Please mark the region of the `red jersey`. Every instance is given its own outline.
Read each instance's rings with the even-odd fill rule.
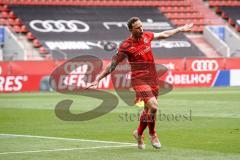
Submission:
[[[118,52],[116,56],[116,60],[119,62],[123,60],[126,54],[131,67],[131,68],[132,76],[131,74],[132,81],[137,80],[141,80],[154,82],[154,84],[157,83],[157,75],[154,60],[153,54],[151,46],[151,41],[152,41],[154,37],[154,33],[152,32],[143,32],[142,36],[141,37],[138,41],[134,40],[131,36],[122,42],[118,50]]]

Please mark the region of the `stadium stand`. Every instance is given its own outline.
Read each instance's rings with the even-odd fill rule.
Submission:
[[[202,32],[203,30],[203,26],[205,25],[204,20],[204,15],[197,10],[194,6],[194,3],[190,3],[193,1],[189,1],[188,5],[180,7],[172,6],[166,6],[168,7],[162,6],[160,8],[161,12],[163,12],[166,16],[167,17],[177,26],[179,26],[190,22],[191,23],[193,22],[195,25],[193,29],[193,32]]]
[[[240,1],[238,0],[209,0],[209,6],[211,7],[226,6],[240,6]]]
[[[222,18],[227,20],[229,24],[236,28],[237,31],[240,32],[240,1],[238,0],[209,0],[209,5],[210,7],[214,7],[216,8],[215,11],[217,14],[221,15]]]
[[[5,0],[5,4],[24,5],[52,5],[71,6],[186,6],[190,5],[191,0],[148,0],[144,1],[138,0],[40,0],[36,1],[28,0]]]
[[[134,7],[152,7],[159,8],[160,12],[159,12],[154,16],[159,16],[163,17],[166,16],[164,21],[168,23],[174,28],[174,25],[179,26],[184,24],[193,22],[195,24],[192,32],[198,33],[202,33],[204,26],[209,25],[215,25],[224,24],[224,22],[215,15],[213,13],[209,8],[207,8],[202,0],[157,0],[147,0],[143,1],[139,0],[119,0],[115,1],[111,0],[92,0],[88,1],[84,0],[42,0],[38,1],[26,0],[3,0],[0,4],[0,9],[1,13],[0,24],[3,25],[8,26],[13,29],[16,33],[24,35],[29,41],[33,47],[38,49],[39,53],[45,53],[41,56],[45,56],[50,47],[45,44],[46,39],[42,38],[44,34],[40,37],[32,30],[28,23],[24,18],[25,15],[20,16],[17,12],[16,8],[36,8],[34,9],[41,8],[54,7],[58,6],[61,8],[68,8],[71,6],[79,8],[93,7],[95,6],[97,10],[102,7],[105,8],[109,7],[118,8],[121,6]],[[189,40],[187,36],[182,35],[178,37],[177,36],[176,40],[182,39],[187,42],[191,44],[191,49],[195,54],[192,55],[186,51],[181,55],[175,53],[175,54],[167,52],[170,50],[175,50],[173,49],[169,49],[166,52],[165,49],[157,50],[155,48],[155,51],[159,57],[182,57],[191,55],[191,56],[203,56],[205,55],[201,52],[205,49],[198,49],[194,44],[195,40]],[[60,55],[59,57],[66,57],[70,58],[74,55],[72,53],[78,54],[79,51],[73,50],[66,54],[69,51],[59,50],[57,47],[55,50],[49,51],[55,55]],[[210,0],[209,2],[209,6],[217,6],[230,4],[229,1],[224,1],[214,2]],[[101,38],[97,38],[92,44],[101,48],[105,49],[110,47],[111,51],[111,45],[117,45],[115,44],[111,44],[106,47],[97,44]],[[107,39],[107,41],[118,41],[127,35],[126,31],[121,38],[119,35],[118,39]],[[92,40],[81,35],[78,39],[79,41],[84,40]],[[204,47],[205,46],[209,46],[210,49],[211,47],[204,41],[204,37],[200,40]],[[108,59],[112,54],[110,51],[106,57],[100,53],[98,54]],[[230,6],[238,5],[238,1],[233,0]],[[236,19],[234,24],[237,30],[240,30],[238,24]],[[97,52],[93,50],[92,51],[84,52],[81,51],[82,54],[93,54],[90,52]],[[232,20],[233,19],[229,18],[230,23],[233,24]],[[121,21],[126,21],[126,18]],[[51,56],[53,57],[57,57],[59,56]],[[72,15],[73,17],[77,15]],[[213,54],[216,56],[218,54]],[[92,35],[87,36],[91,37]],[[199,39],[199,35],[197,39]]]
[[[240,31],[240,6],[228,7],[230,6],[221,6],[220,8],[219,6],[217,11],[220,15],[221,13],[222,18],[226,19],[230,25],[235,26],[236,29],[239,33]]]
[[[127,7],[91,7],[49,6],[32,6],[10,6],[11,10],[22,20],[24,24],[21,28],[21,32],[26,32],[29,30],[37,39],[33,40],[34,47],[42,47],[42,45],[53,53],[59,52],[59,54],[66,54],[69,59],[77,55],[83,55],[88,54],[93,55],[97,55],[101,58],[111,58],[115,51],[113,47],[111,50],[111,45],[117,45],[122,40],[129,35],[126,25],[126,20],[132,16],[141,16],[143,20],[146,30],[159,31],[173,28],[172,23],[155,7]],[[184,34],[178,34],[171,40],[155,43],[155,47],[153,47],[157,57],[185,57],[187,56],[194,57],[205,56]],[[57,25],[61,25],[61,24],[66,26],[61,26],[58,29],[67,27],[69,31],[45,31],[44,25],[50,25],[56,29]],[[79,32],[71,32],[69,27],[76,24],[79,29]],[[111,43],[106,47],[101,46],[105,42]],[[180,49],[183,54],[179,54]],[[46,20],[55,20],[50,22]],[[50,24],[43,24],[47,22]],[[25,24],[27,28],[23,27]],[[56,20],[62,20],[60,21],[54,21]],[[69,24],[73,22],[75,24]]]

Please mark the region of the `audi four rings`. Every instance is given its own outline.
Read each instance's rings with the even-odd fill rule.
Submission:
[[[30,27],[36,31],[41,32],[88,32],[89,30],[89,26],[84,22],[77,20],[42,20],[32,20],[30,23]]]
[[[216,62],[218,61],[212,60],[194,60],[192,63],[192,70],[195,71],[216,71],[219,67],[218,63]]]

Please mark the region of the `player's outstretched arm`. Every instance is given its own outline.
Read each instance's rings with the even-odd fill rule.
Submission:
[[[162,39],[167,38],[179,32],[187,32],[191,31],[192,27],[193,27],[193,23],[189,24],[186,24],[183,26],[178,27],[174,29],[165,31],[158,33],[154,33],[154,39]]]
[[[113,71],[114,71],[118,63],[114,60],[112,61],[111,61],[103,71],[96,77],[95,81],[94,81],[86,88],[90,88],[97,85],[100,81],[102,79],[108,75]]]
[[[121,53],[122,54],[118,53],[117,54],[113,56],[112,60],[107,66],[97,77],[94,82],[93,82],[86,88],[90,88],[97,85],[100,81],[102,79],[108,75],[115,70],[116,66],[124,59],[128,56],[125,55],[127,54]]]

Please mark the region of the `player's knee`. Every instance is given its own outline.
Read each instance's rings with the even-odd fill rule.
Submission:
[[[159,106],[155,105],[153,106],[152,106],[150,110],[151,110],[151,113],[155,113],[153,114],[157,113],[158,109],[158,107]]]
[[[157,99],[152,98],[154,99],[150,99],[147,104],[148,107],[151,113],[156,113],[158,109],[158,104],[156,100]]]

